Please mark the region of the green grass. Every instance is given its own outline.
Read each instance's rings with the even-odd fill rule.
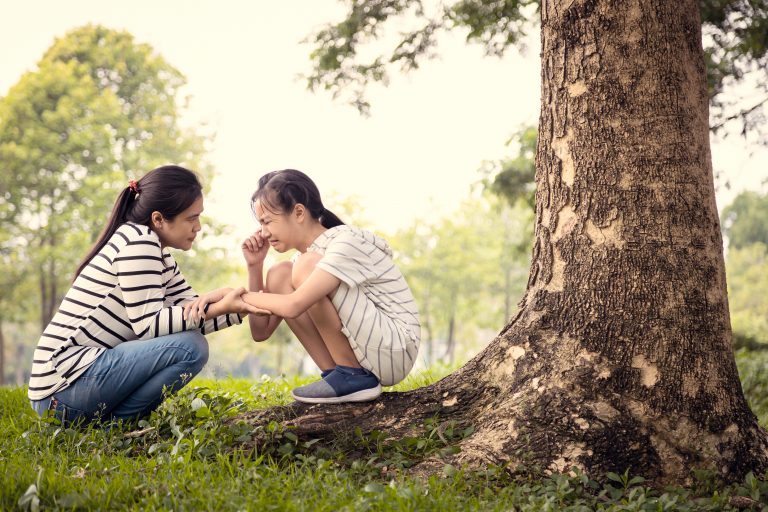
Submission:
[[[277,423],[270,424],[257,431],[265,441],[257,450],[243,451],[240,447],[255,434],[252,427],[225,420],[245,410],[290,402],[289,389],[307,380],[289,378],[252,380],[231,378],[223,380],[196,380],[137,427],[144,432],[140,437],[125,437],[126,426],[63,429],[52,422],[38,419],[29,406],[24,388],[0,388],[0,510],[30,509],[133,510],[598,510],[728,510],[731,495],[751,496],[755,501],[768,500],[768,484],[751,476],[741,485],[717,489],[709,475],[701,473],[693,489],[650,490],[640,478],[610,474],[602,485],[582,475],[511,479],[501,468],[490,467],[480,472],[470,472],[445,464],[441,474],[427,479],[406,478],[401,470],[426,456],[439,458],[442,453],[456,451],[455,442],[471,432],[456,425],[440,425],[437,419],[424,423],[421,435],[392,444],[381,433],[358,434],[359,452],[357,458],[303,441]],[[737,359],[747,395],[763,426],[768,418],[768,354],[739,354]],[[432,382],[449,371],[445,368],[411,377],[396,389],[406,390]]]

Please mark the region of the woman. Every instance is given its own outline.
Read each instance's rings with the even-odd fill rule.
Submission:
[[[183,305],[197,297],[182,275],[168,249],[189,250],[201,228],[200,217],[203,210],[202,186],[194,173],[182,167],[169,165],[152,170],[137,182],[133,181],[118,196],[108,223],[95,245],[79,266],[74,281],[53,318],[42,334],[35,351],[28,395],[36,412],[41,415],[49,411],[63,422],[109,418],[126,419],[146,416],[159,405],[165,392],[177,391],[202,369],[208,358],[208,346],[204,334],[240,323],[248,308],[238,296],[243,290],[220,289],[208,294],[218,299],[203,318],[191,324],[183,318]]]

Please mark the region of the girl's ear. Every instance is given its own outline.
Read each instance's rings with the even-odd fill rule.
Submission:
[[[164,219],[161,213],[157,211],[153,211],[151,215],[151,218],[150,218],[152,226],[156,229],[160,229],[164,220]]]
[[[298,203],[294,205],[293,213],[295,217],[298,222],[302,222],[306,216],[306,210],[305,206],[299,203]]]

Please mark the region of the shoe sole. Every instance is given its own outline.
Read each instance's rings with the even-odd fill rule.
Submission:
[[[380,384],[375,387],[348,394],[343,396],[322,398],[323,397],[304,397],[298,396],[291,392],[291,396],[297,401],[305,403],[320,404],[328,404],[350,402],[362,402],[374,400],[381,395],[382,391],[381,385]]]

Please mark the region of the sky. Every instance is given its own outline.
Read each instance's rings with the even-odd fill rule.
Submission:
[[[311,46],[300,43],[316,29],[343,16],[345,6],[336,0],[228,1],[179,0],[115,2],[85,0],[18,2],[0,0],[0,97],[27,71],[31,71],[53,40],[73,28],[90,23],[131,31],[138,42],[149,44],[187,77],[191,106],[184,121],[191,124],[204,123],[216,134],[210,157],[217,173],[206,201],[206,213],[233,227],[233,237],[244,238],[256,227],[248,203],[260,175],[275,169],[298,168],[312,176],[324,197],[356,197],[372,227],[388,233],[409,226],[415,219],[451,214],[481,176],[478,172],[484,161],[497,160],[511,154],[506,142],[519,127],[537,123],[539,104],[539,51],[537,30],[527,40],[527,52],[510,51],[503,59],[485,57],[479,45],[466,45],[459,33],[444,37],[439,50],[443,57],[425,63],[420,69],[405,76],[395,72],[388,87],[377,86],[368,90],[373,115],[362,118],[353,107],[332,99],[328,93],[311,93],[298,75],[309,72]],[[722,208],[742,189],[766,189],[761,184],[768,176],[768,150],[750,147],[735,135],[724,141],[713,141],[713,166],[732,187],[718,187],[718,206]]]

